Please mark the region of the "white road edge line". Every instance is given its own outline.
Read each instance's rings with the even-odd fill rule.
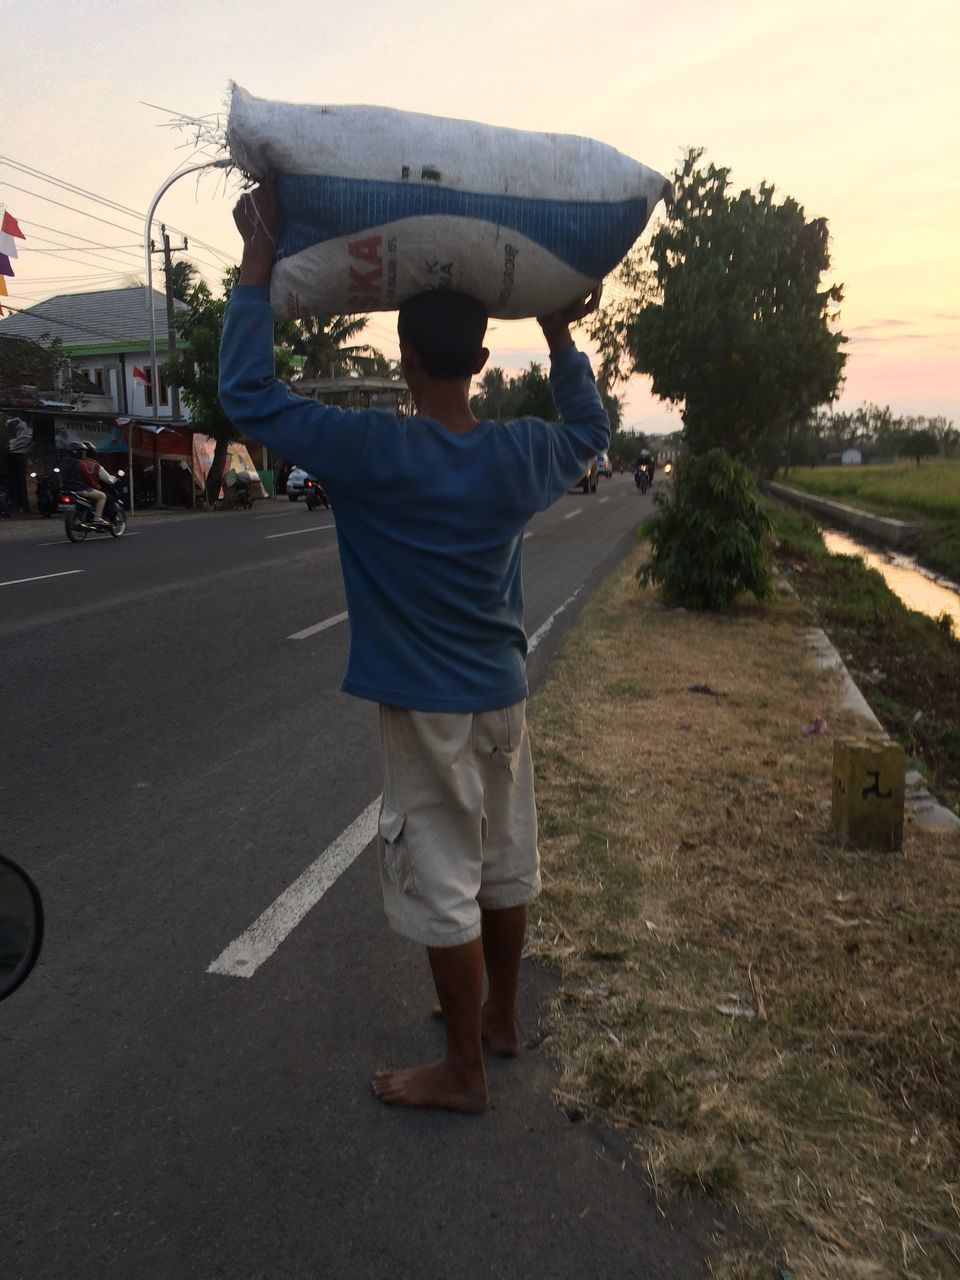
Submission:
[[[577,508],[572,511],[568,513],[564,516],[564,519],[569,519],[577,516],[582,513],[582,508]]]
[[[301,640],[306,639],[324,630],[332,627],[348,619],[348,612],[343,612],[319,623],[304,629],[287,637],[290,640]]]
[[[51,574],[40,575],[14,580],[9,580],[4,582],[0,582],[1,587],[65,576],[69,576],[85,572],[85,570],[77,569],[79,570],[64,571]]]
[[[376,835],[382,794],[376,798],[341,834],[261,915],[247,930],[227,946],[208,968],[207,973],[248,979],[269,958]],[[528,640],[528,654],[536,649],[559,617],[584,589],[582,583],[547,619]]]
[[[600,504],[601,505],[610,501],[610,497],[609,496],[605,496],[599,500]]]
[[[248,979],[267,960],[376,835],[381,796],[378,796],[350,825],[261,915],[247,930],[227,946],[208,968],[207,973]]]
[[[266,535],[264,540],[270,540],[309,533],[313,533],[330,529],[334,527],[332,523],[327,525],[313,526],[308,528],[285,532],[274,535]]]
[[[528,655],[535,650],[552,627],[558,617],[577,597],[582,589],[582,583],[547,619],[533,634],[529,639],[527,649]]]

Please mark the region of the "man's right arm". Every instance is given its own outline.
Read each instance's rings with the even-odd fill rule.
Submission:
[[[233,213],[244,242],[240,275],[226,308],[220,351],[219,395],[224,412],[238,430],[269,447],[273,452],[295,461],[330,484],[338,482],[357,470],[368,424],[365,415],[321,404],[295,394],[275,376],[274,325],[268,294],[275,245],[280,226],[280,214],[275,181],[271,178],[254,192],[243,196]]]

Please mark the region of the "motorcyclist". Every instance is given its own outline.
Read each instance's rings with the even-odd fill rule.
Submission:
[[[86,455],[85,460],[87,465],[92,471],[95,477],[99,482],[113,486],[117,484],[117,477],[112,475],[105,469],[96,456],[96,447],[90,440],[80,442]]]
[[[634,479],[639,486],[640,482],[639,477],[641,471],[645,471],[648,478],[648,484],[653,484],[653,473],[657,464],[654,459],[653,454],[647,449],[641,449],[640,454],[636,461],[636,465],[634,468]]]
[[[99,466],[91,466],[84,458],[85,448],[81,442],[71,442],[67,445],[69,456],[60,475],[63,488],[75,490],[78,495],[92,502],[94,507],[94,524],[98,527],[109,527],[103,516],[103,510],[107,500],[107,495],[100,486],[98,474]]]

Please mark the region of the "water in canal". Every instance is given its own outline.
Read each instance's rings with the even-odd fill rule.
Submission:
[[[869,566],[879,571],[892,591],[910,608],[936,618],[946,612],[952,619],[955,635],[960,636],[960,585],[951,582],[920,566],[913,558],[896,551],[876,549],[858,541],[847,534],[822,527],[821,532],[826,546],[831,553],[859,556]]]

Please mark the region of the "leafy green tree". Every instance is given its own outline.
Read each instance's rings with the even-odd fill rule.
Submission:
[[[178,350],[175,358],[163,364],[161,371],[168,382],[178,384],[194,425],[216,441],[214,457],[205,482],[205,495],[208,506],[214,502],[220,490],[229,442],[241,438],[221,407],[218,391],[220,346],[225,309],[238,275],[237,268],[231,268],[222,279],[222,297],[216,298],[204,281],[195,284],[187,299],[188,311],[177,311],[174,321],[178,337]],[[290,347],[290,325],[277,325],[275,347],[278,376],[288,376],[293,370],[293,354]]]
[[[555,406],[548,376],[541,365],[532,361],[528,368],[511,380],[511,408],[510,417],[515,418],[531,416],[547,421],[557,421],[559,416]]]
[[[923,457],[932,457],[937,455],[939,451],[936,437],[933,431],[928,428],[916,429],[908,433],[903,442],[903,452],[906,456],[914,459],[918,468]]]
[[[535,416],[547,421],[558,420],[548,376],[540,363],[533,362],[516,376],[508,377],[500,367],[489,368],[480,379],[480,391],[471,398],[471,409],[479,420],[511,420],[526,416]]]
[[[507,412],[510,394],[509,382],[503,369],[499,367],[490,367],[480,377],[479,392],[471,398],[471,408],[476,417],[481,420],[492,420],[501,421],[512,416]]]
[[[665,220],[648,247],[627,260],[619,276],[626,293],[603,310],[590,330],[602,354],[602,376],[609,381],[635,373],[651,375],[655,395],[681,406],[685,444],[695,455],[717,447],[772,473],[792,430],[807,418],[814,406],[834,399],[842,378],[844,337],[830,327],[843,292],[837,284],[821,288],[821,277],[830,265],[826,219],[807,219],[803,208],[790,196],[776,203],[772,184],[732,194],[729,169],[703,164],[701,149],[689,149],[674,177],[674,197]]]
[[[656,493],[657,517],[646,527],[652,546],[652,557],[636,574],[642,585],[652,582],[660,587],[665,602],[697,610],[719,610],[729,608],[742,593],[749,592],[762,601],[773,594],[764,541],[770,527],[746,466],[718,448],[699,455],[688,455],[679,464],[674,483]]]
[[[62,340],[58,338],[50,340],[48,333],[42,333],[37,341],[19,337],[7,336],[0,337],[0,397],[5,392],[19,392],[24,386],[35,386],[41,391],[48,392],[59,389],[67,380],[70,362],[64,354]]]

